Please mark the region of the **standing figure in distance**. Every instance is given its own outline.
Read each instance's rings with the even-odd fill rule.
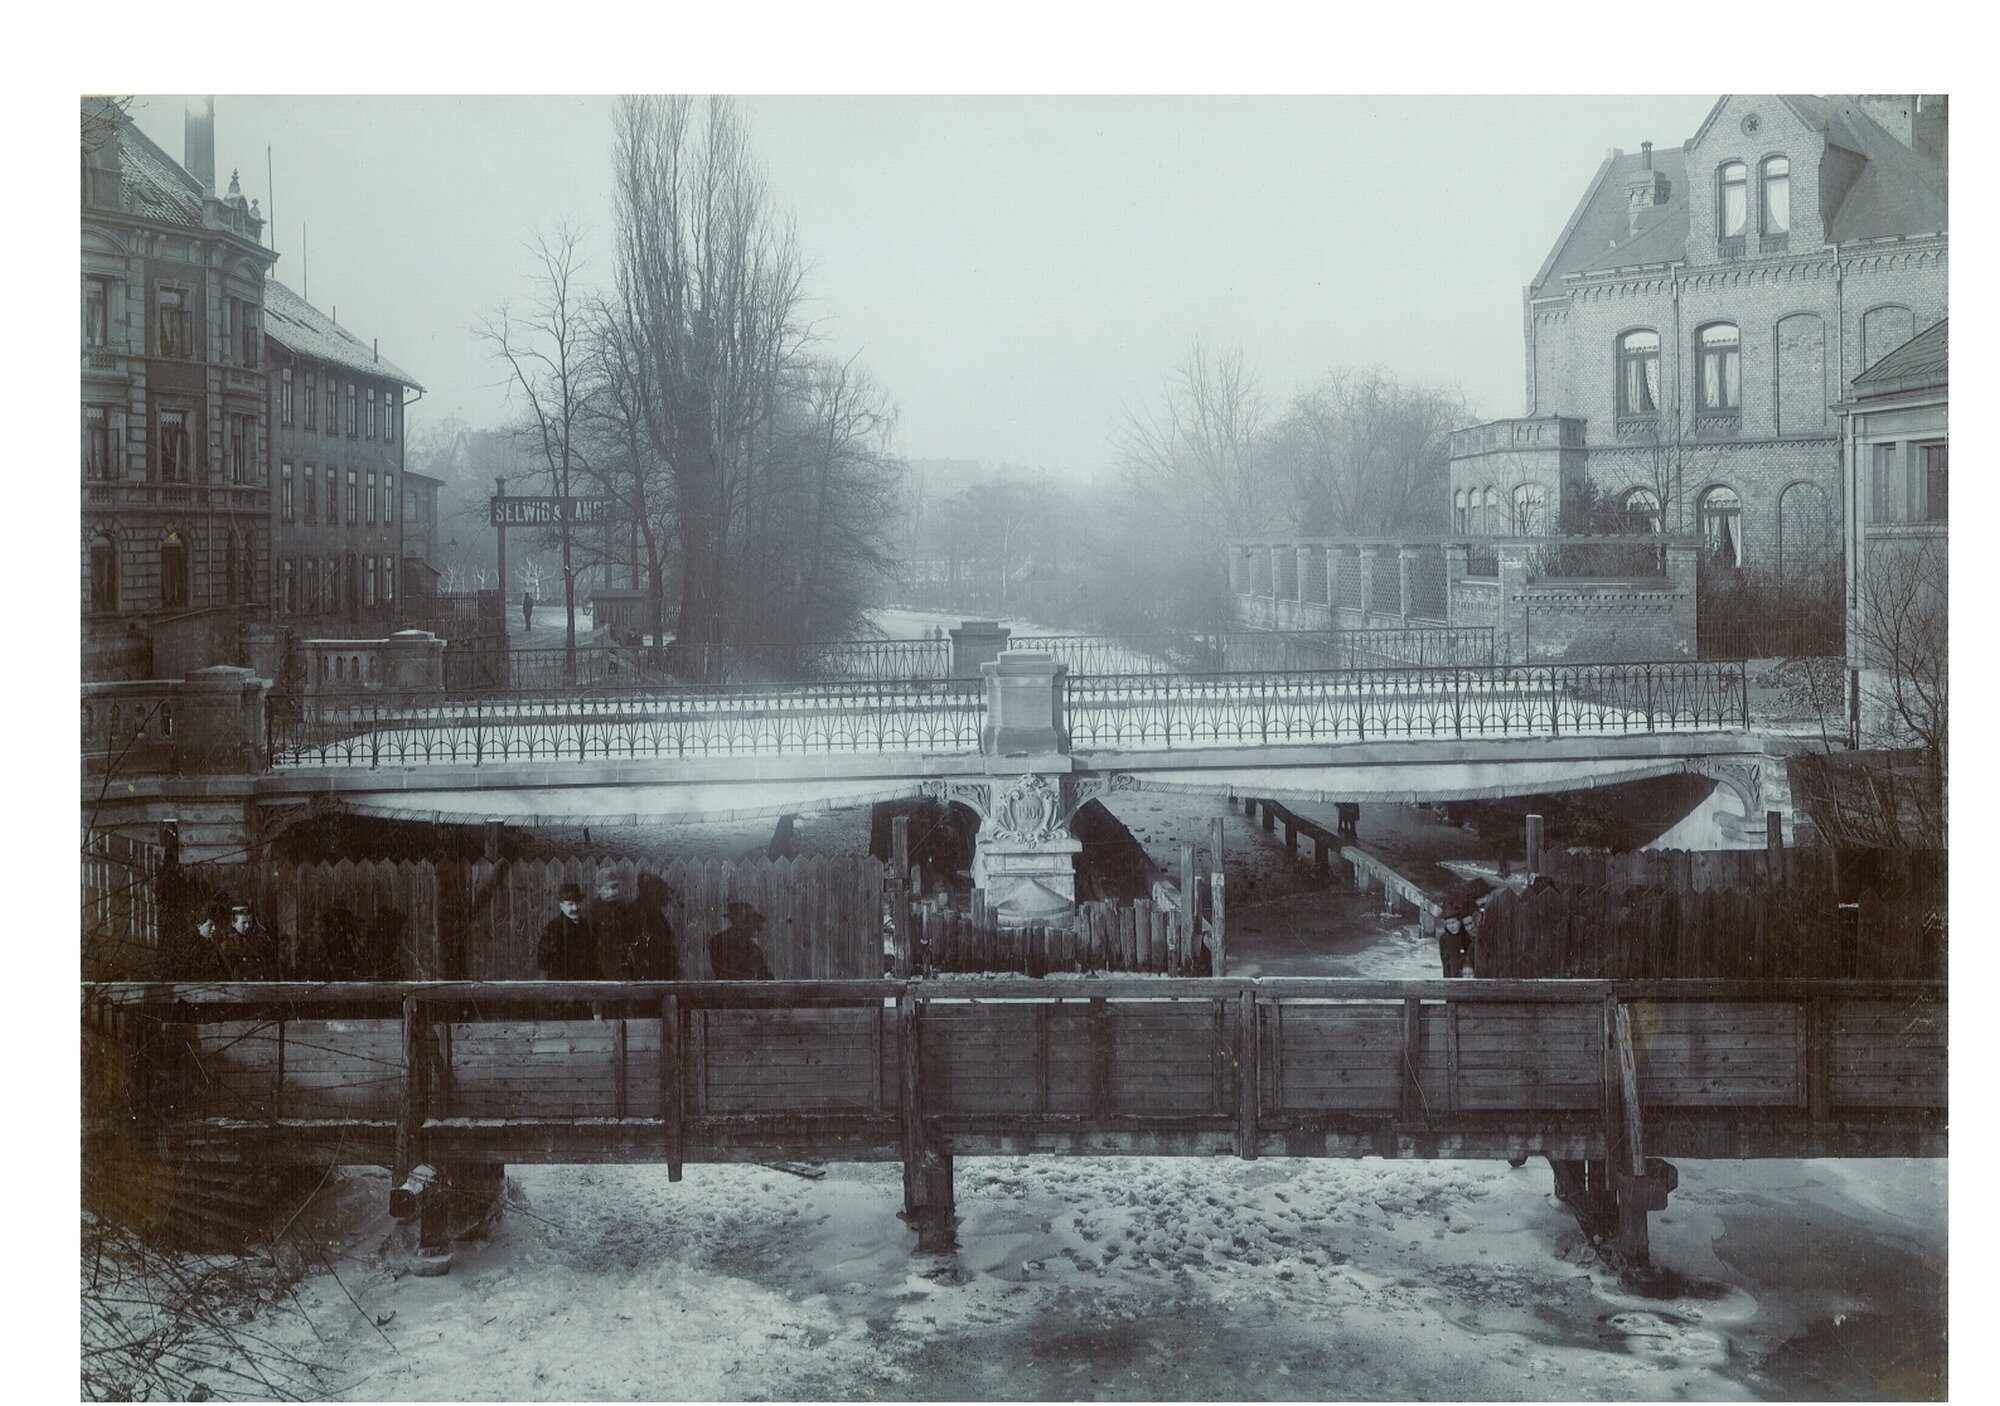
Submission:
[[[576,883],[564,883],[558,891],[558,913],[545,925],[538,943],[538,963],[545,978],[560,981],[587,981],[601,978],[596,936],[591,925],[583,914],[583,892]]]
[[[531,593],[524,592],[521,603],[524,625],[524,634],[532,628],[532,617],[535,601]]]
[[[754,938],[766,926],[764,917],[746,902],[730,901],[726,909],[729,925],[711,937],[708,948],[712,975],[715,980],[774,980],[764,954]]]

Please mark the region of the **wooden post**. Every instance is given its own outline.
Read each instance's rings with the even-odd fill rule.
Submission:
[[[921,1028],[920,1007],[915,997],[905,990],[898,1002],[901,1043],[902,1099],[901,1104],[904,1171],[905,1216],[910,1223],[920,1225],[924,1199],[923,1160],[925,1149],[921,1049]]]
[[[1260,799],[1254,803],[1260,808],[1262,829],[1268,834],[1273,832],[1276,818],[1276,807],[1274,802],[1268,799]]]
[[[895,977],[906,980],[910,977],[913,947],[910,925],[911,909],[908,815],[898,814],[892,820],[893,853],[892,876],[892,895],[893,917],[896,936]]]
[[[681,1181],[683,1173],[684,1139],[685,1042],[681,1005],[679,996],[670,992],[662,998],[661,1058],[659,1077],[661,1108],[666,1141],[667,1164],[670,1183]]]
[[[497,863],[501,856],[503,822],[498,820],[489,820],[483,824],[483,859],[489,863]]]
[[[1529,814],[1526,818],[1526,859],[1528,876],[1531,880],[1541,872],[1544,837],[1544,818],[1538,814]]]
[[[400,1184],[408,1179],[414,1167],[422,1160],[422,1127],[426,1117],[428,1060],[425,1056],[425,1023],[416,994],[404,997],[402,1020],[404,1071],[401,1105],[396,1127],[391,1182]]]
[[[1181,907],[1179,916],[1181,938],[1178,944],[1183,970],[1192,962],[1199,922],[1196,883],[1195,847],[1191,842],[1180,846],[1180,869]]]
[[[1766,838],[1767,872],[1772,882],[1783,882],[1786,876],[1785,851],[1782,824],[1782,813],[1776,809],[1768,809],[1766,815]]]
[[[1423,1098],[1420,1079],[1422,1052],[1422,1021],[1421,1000],[1416,997],[1406,997],[1404,1001],[1403,1022],[1403,1057],[1400,1082],[1399,1117],[1405,1123],[1416,1122],[1423,1114]]]
[[[1208,863],[1208,906],[1210,913],[1209,923],[1214,935],[1214,961],[1209,971],[1216,976],[1228,976],[1228,964],[1222,960],[1222,846],[1222,816],[1216,816],[1208,828],[1208,843],[1210,847],[1210,859]]]
[[[1619,1249],[1643,1264],[1649,1259],[1648,1209],[1643,1192],[1647,1169],[1644,1150],[1642,1118],[1629,1010],[1624,1004],[1616,1004],[1614,1015],[1622,1124],[1622,1150],[1612,1159],[1614,1170],[1612,1184],[1618,1188]]]
[[[1254,990],[1245,990],[1239,999],[1238,1110],[1238,1156],[1253,1161],[1257,1156],[1259,1077],[1259,1032]]]
[[[613,1060],[616,1083],[615,1088],[614,1117],[623,1121],[628,1115],[628,1061],[627,1020],[620,1018],[612,1022]]]
[[[950,1252],[956,1244],[955,1229],[956,1222],[952,1156],[935,1140],[928,1140],[922,1158],[922,1205],[919,1209],[917,1223],[919,1253],[940,1254]]]
[[[1827,1120],[1830,1102],[1829,1094],[1830,1054],[1833,1018],[1831,1004],[1825,996],[1814,996],[1802,1011],[1805,1042],[1804,1057],[1804,1080],[1809,1117],[1816,1128]]]
[[[1284,844],[1288,858],[1295,858],[1297,854],[1297,834],[1295,817],[1287,811],[1283,819]]]

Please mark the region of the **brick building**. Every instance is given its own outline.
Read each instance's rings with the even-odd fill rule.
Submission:
[[[1679,149],[1610,152],[1524,297],[1525,416],[1456,431],[1451,440],[1451,502],[1455,532],[1497,535],[1554,532],[1584,479],[1631,524],[1700,534],[1710,562],[1760,582],[1839,573],[1841,554],[1841,458],[1834,405],[1857,374],[1946,314],[1947,109],[1941,97],[1822,97],[1725,96]]]
[[[215,186],[213,103],[197,103],[187,112],[185,164],[175,162],[111,104],[88,98],[82,103],[81,304],[83,676],[87,681],[173,676],[210,664],[248,662],[246,632],[263,612],[269,578],[271,501],[267,453],[264,311],[267,272],[276,256],[262,244],[262,214],[232,176],[223,194]]]
[[[280,624],[297,636],[356,638],[389,633],[399,620],[399,582],[403,576],[405,391],[423,389],[413,379],[283,284],[271,279],[267,285],[267,339],[269,343],[272,486],[270,509],[275,562],[273,595]]]
[[[1837,406],[1843,429],[1849,578],[1847,634],[1850,720],[1862,745],[1908,745],[1929,739],[1942,743],[1948,659],[1948,323],[1941,320],[1855,377],[1848,396]]]
[[[442,482],[434,477],[406,470],[403,476],[404,490],[402,537],[402,588],[405,618],[420,619],[426,612],[420,608],[421,603],[436,595],[440,576],[439,497]]]

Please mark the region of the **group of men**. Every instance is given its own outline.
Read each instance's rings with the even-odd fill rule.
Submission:
[[[621,980],[680,980],[679,941],[665,910],[674,893],[655,875],[641,874],[637,894],[627,895],[619,875],[607,873],[599,877],[597,899],[587,903],[581,886],[566,882],[558,891],[557,912],[542,929],[537,952],[538,964],[545,978],[564,981]],[[747,903],[732,900],[727,906],[728,926],[708,939],[711,974],[717,980],[772,980],[772,972],[756,938],[766,924],[763,916]]]
[[[394,980],[405,975],[407,918],[394,910],[382,909],[369,922],[342,906],[320,912],[316,932],[301,932],[294,942],[258,921],[250,901],[199,904],[185,919],[162,955],[158,976],[177,981]]]

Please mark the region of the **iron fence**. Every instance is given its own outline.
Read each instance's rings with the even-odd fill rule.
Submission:
[[[1049,652],[1073,675],[1207,673],[1337,669],[1393,665],[1426,667],[1493,663],[1495,631],[1490,627],[1415,627],[1340,631],[1265,631],[1189,632],[1122,635],[1022,636],[1009,640],[1012,648]]]
[[[273,767],[469,764],[715,755],[771,755],[840,752],[959,752],[977,749],[983,716],[978,685],[972,681],[860,681],[765,689],[716,686],[602,688],[586,694],[557,690],[487,698],[419,700],[374,694],[321,694],[269,715],[269,753]]]
[[[1512,738],[1726,730],[1747,727],[1747,680],[1741,663],[1717,662],[1592,665],[1512,665],[1439,669],[1363,669],[1254,674],[1084,676],[1067,681],[1066,720],[1074,747],[1149,750],[1223,745],[1451,738]]]

